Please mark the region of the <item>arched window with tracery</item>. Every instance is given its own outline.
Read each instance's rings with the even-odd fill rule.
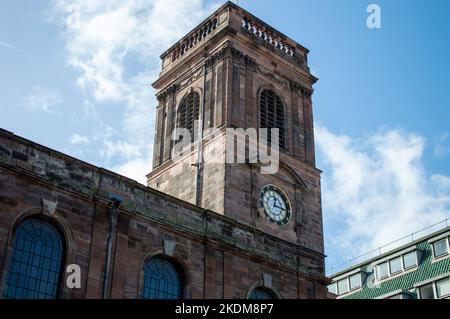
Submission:
[[[21,299],[53,299],[57,297],[60,284],[64,253],[64,245],[63,240],[59,232],[54,226],[47,222],[39,219],[27,219],[20,224],[16,230],[14,235],[12,252],[7,273],[7,278],[4,296],[6,298]]]
[[[196,134],[194,125],[196,123],[194,122],[199,120],[200,108],[200,98],[199,94],[195,92],[191,92],[185,97],[184,97],[179,106],[178,111],[178,116],[177,127],[187,129],[190,133],[191,139],[192,143],[196,138]]]
[[[161,256],[157,256],[150,259],[146,264],[144,268],[144,280],[142,290],[142,299],[181,299],[183,296],[183,277],[175,264],[168,259]]]
[[[268,145],[270,145],[272,138],[271,129],[275,128],[279,128],[279,147],[282,149],[286,149],[285,122],[284,107],[283,103],[281,99],[276,93],[271,90],[262,90],[260,97],[260,128],[268,128],[267,133]]]

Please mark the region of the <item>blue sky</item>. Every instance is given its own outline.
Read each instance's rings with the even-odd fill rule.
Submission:
[[[240,0],[240,5],[311,50],[309,61],[312,72],[319,77],[313,98],[316,133],[317,164],[323,171],[323,201],[327,266],[335,264],[450,216],[450,80],[450,27],[448,21],[450,2],[445,0],[422,1],[352,0],[284,0],[272,1]],[[150,83],[157,77],[160,65],[159,56],[163,51],[220,5],[224,1],[175,1],[171,0],[113,1],[57,1],[5,0],[0,2],[0,127],[37,142],[100,166],[106,167],[141,181],[150,170],[154,122],[153,114],[156,103]],[[366,27],[367,7],[372,2],[381,7],[381,29],[370,29]]]

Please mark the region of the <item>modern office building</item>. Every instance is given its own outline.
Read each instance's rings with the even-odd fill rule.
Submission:
[[[440,230],[373,258],[337,273],[331,276],[332,282],[328,287],[329,292],[336,295],[338,299],[450,299],[450,227],[445,227]]]

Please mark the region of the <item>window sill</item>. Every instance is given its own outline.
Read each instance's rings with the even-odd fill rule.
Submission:
[[[446,254],[438,257],[434,257],[433,255],[433,258],[431,262],[432,263],[440,262],[440,261],[450,258],[450,254],[448,253]]]
[[[418,266],[414,266],[404,270],[405,271],[399,272],[397,273],[382,279],[376,279],[374,283],[375,284],[380,284],[390,280],[395,279],[399,277],[409,273],[418,269]]]
[[[340,299],[351,295],[362,290],[362,287],[358,287],[360,288],[355,289],[340,295],[337,295],[337,299]]]

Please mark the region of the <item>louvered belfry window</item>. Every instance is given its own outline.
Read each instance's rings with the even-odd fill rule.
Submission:
[[[265,90],[261,92],[260,103],[260,128],[268,128],[267,132],[268,146],[271,142],[271,128],[279,128],[279,146],[282,150],[286,148],[285,133],[285,128],[284,109],[282,101],[280,97],[271,90]]]
[[[179,107],[178,116],[178,128],[184,128],[189,130],[191,137],[191,142],[193,142],[196,137],[196,133],[194,130],[194,121],[199,120],[200,98],[198,93],[192,92],[187,95],[182,101]]]

